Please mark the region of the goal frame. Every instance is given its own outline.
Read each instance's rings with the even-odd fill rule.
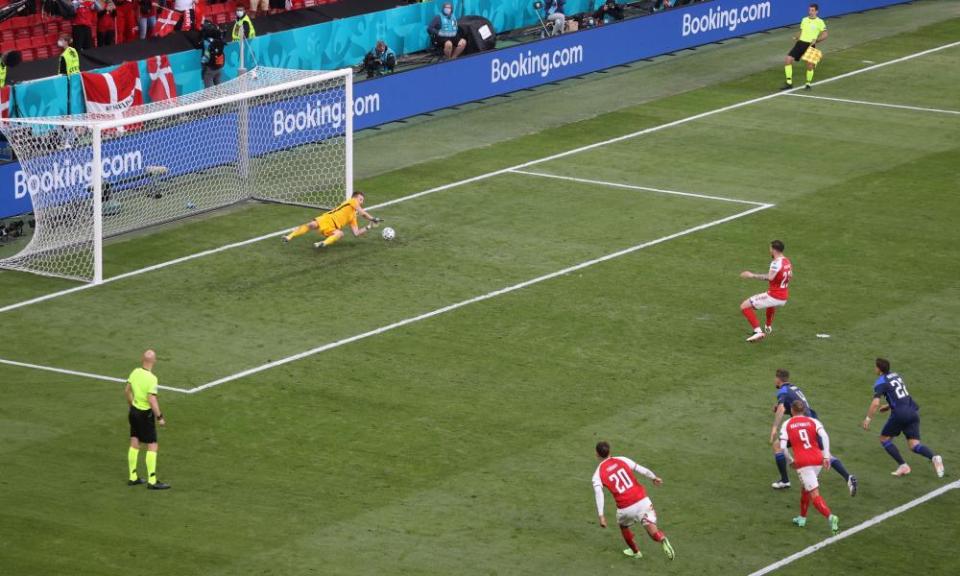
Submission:
[[[90,185],[92,195],[93,227],[93,277],[91,283],[103,284],[103,248],[104,244],[103,223],[103,201],[102,197],[104,178],[102,160],[103,135],[105,131],[118,129],[122,127],[235,103],[241,103],[239,126],[249,125],[249,106],[244,104],[258,97],[342,78],[344,94],[344,178],[345,200],[353,195],[353,128],[354,124],[353,81],[353,68],[341,68],[312,76],[196,102],[121,117],[98,120],[48,117],[42,118],[18,118],[4,119],[0,122],[33,125],[51,125],[89,129],[91,136],[92,167]],[[249,131],[238,133],[238,138],[242,138],[241,147],[247,151],[242,161],[249,163]],[[256,67],[237,79],[243,81],[250,81],[256,78]],[[249,178],[248,171],[244,168],[242,177]],[[247,199],[260,200],[255,195]],[[264,201],[279,202],[274,199],[264,199]]]

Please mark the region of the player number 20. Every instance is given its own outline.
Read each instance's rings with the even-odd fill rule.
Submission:
[[[798,432],[800,438],[803,444],[803,449],[810,449],[812,446],[809,436],[808,431],[804,429],[800,429]]]
[[[614,488],[618,494],[622,494],[634,485],[632,480],[626,470],[621,468],[609,476],[609,480],[614,483]]]

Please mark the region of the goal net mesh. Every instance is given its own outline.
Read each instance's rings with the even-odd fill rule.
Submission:
[[[87,114],[51,118],[13,119],[0,123],[0,128],[20,159],[21,171],[16,178],[18,193],[30,193],[36,227],[31,240],[16,256],[0,260],[0,267],[85,281],[96,280],[96,210],[93,191],[96,179],[101,179],[102,238],[108,238],[254,199],[326,208],[340,203],[348,191],[348,108],[346,98],[350,70],[328,73],[259,67],[234,80],[172,100],[132,107],[121,115]],[[95,130],[100,132],[100,167],[94,165]],[[104,261],[108,274],[113,267],[108,259]]]

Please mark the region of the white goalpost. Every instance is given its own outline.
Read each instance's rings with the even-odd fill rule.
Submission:
[[[100,284],[104,278],[104,239],[252,200],[328,208],[352,195],[353,86],[351,69],[322,72],[260,67],[217,86],[174,99],[131,108],[121,114],[90,114],[42,118],[17,118],[0,121],[0,128],[20,159],[21,170],[16,177],[17,193],[30,193],[36,225],[33,237],[19,254],[0,260],[0,267]]]

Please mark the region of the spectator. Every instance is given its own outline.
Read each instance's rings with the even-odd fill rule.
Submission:
[[[201,59],[202,77],[205,89],[221,83],[222,69],[225,61],[224,52],[225,46],[223,38],[223,32],[213,22],[205,21],[201,32],[202,40],[202,48]]]
[[[175,27],[175,30],[183,30],[188,31],[194,28],[196,15],[195,8],[196,0],[174,0],[174,10],[182,15]]]
[[[466,48],[466,40],[461,36],[457,22],[453,14],[453,6],[451,2],[445,2],[442,6],[442,10],[440,15],[435,16],[428,27],[428,33],[433,40],[435,46],[442,50],[444,55],[448,59],[454,59],[460,56]]]
[[[108,2],[98,14],[97,27],[97,46],[108,46],[116,44],[116,7],[112,2]]]
[[[624,9],[614,0],[600,0],[600,6],[594,14],[594,18],[598,25],[606,24],[615,21],[624,20]]]
[[[393,72],[396,65],[396,56],[393,50],[389,48],[384,40],[378,40],[374,49],[367,53],[363,63],[363,67],[367,74],[367,78],[371,78]]]
[[[137,36],[137,7],[134,0],[115,0],[116,10],[116,36],[115,40],[117,44],[120,44],[134,40]]]
[[[270,0],[250,0],[250,13],[252,17],[256,17],[258,14],[263,15],[269,13],[270,7]],[[240,7],[238,4],[238,10]]]
[[[565,5],[565,0],[548,0],[544,1],[545,20],[553,24],[548,35],[553,36],[561,34],[565,31],[566,23],[566,17],[563,12]]]
[[[256,34],[252,21],[242,6],[238,5],[235,10],[236,20],[233,26],[232,33],[232,40],[236,41],[240,40],[241,36],[248,40],[255,38]]]
[[[75,50],[86,50],[94,47],[94,32],[97,22],[97,13],[103,8],[98,0],[74,0],[75,16],[72,25],[72,35],[73,39],[72,46]]]
[[[76,49],[71,46],[71,37],[66,34],[62,34],[58,40],[57,44],[63,51],[60,57],[59,74],[64,74],[68,76],[80,73],[79,55]]]
[[[0,88],[6,86],[6,81],[8,69],[15,67],[21,63],[22,59],[22,55],[20,51],[15,50],[9,51],[0,55]]]
[[[139,0],[138,21],[138,26],[139,38],[142,40],[153,36],[154,28],[156,24],[156,16],[157,14],[156,7],[151,0]]]
[[[269,0],[269,15],[278,14],[284,12],[287,8],[287,0]]]

